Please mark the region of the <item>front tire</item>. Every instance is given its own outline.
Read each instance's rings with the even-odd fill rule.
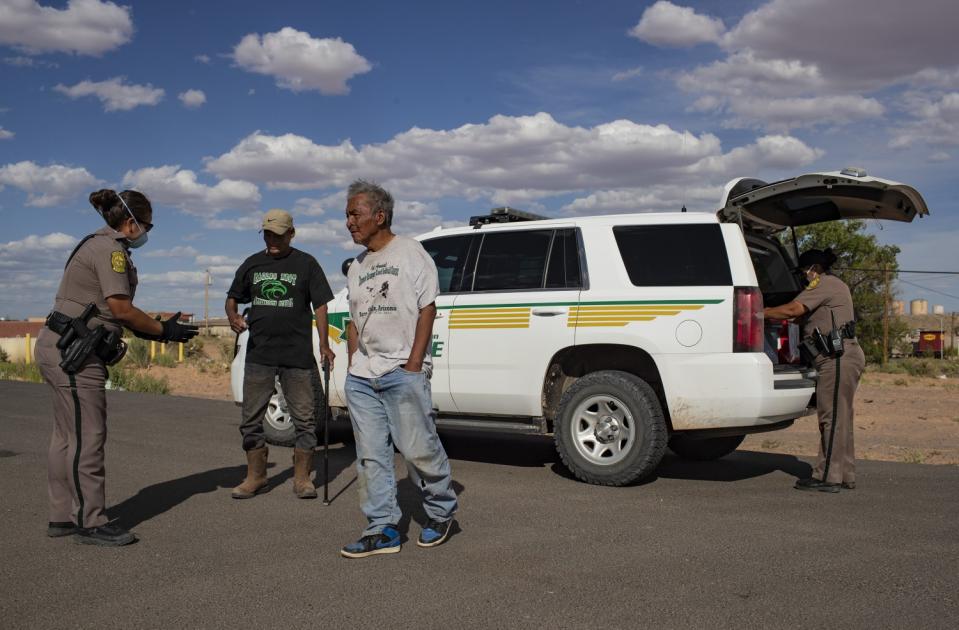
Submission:
[[[563,462],[576,478],[591,484],[614,486],[621,486],[640,480],[653,472],[662,458],[667,444],[667,428],[661,406],[653,389],[644,380],[625,372],[608,370],[591,373],[579,379],[563,394],[555,423],[554,436],[556,447]]]
[[[684,459],[696,461],[711,461],[725,456],[736,450],[745,438],[745,435],[740,435],[700,439],[692,439],[680,434],[674,434],[669,441],[669,447],[675,454]]]

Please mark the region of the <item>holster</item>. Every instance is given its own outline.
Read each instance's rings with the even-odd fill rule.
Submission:
[[[100,313],[94,304],[90,302],[79,317],[73,318],[56,311],[51,312],[46,319],[46,326],[61,336],[55,345],[61,352],[60,368],[69,375],[77,373],[93,353],[107,365],[113,365],[121,360],[125,354],[127,347],[118,332],[108,330],[104,325],[98,325],[92,330],[88,328],[89,320]]]

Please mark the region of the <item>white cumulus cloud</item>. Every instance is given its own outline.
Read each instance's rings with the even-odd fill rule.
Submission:
[[[48,52],[62,52],[86,55],[99,56],[130,41],[134,30],[129,8],[98,0],[69,0],[64,9],[42,5],[34,0],[3,0],[0,4],[0,44],[13,46],[29,54],[36,54]]]
[[[639,22],[629,31],[630,35],[648,43],[659,46],[683,47],[706,43],[719,43],[726,28],[720,19],[697,13],[694,9],[676,5],[666,0],[660,0],[645,10]]]
[[[100,181],[84,168],[66,166],[57,164],[42,166],[29,160],[0,166],[0,187],[9,185],[22,190],[28,193],[27,205],[37,207],[49,207],[62,203],[90,189]]]
[[[233,58],[237,65],[248,71],[274,77],[278,86],[296,92],[314,90],[326,95],[339,95],[350,92],[347,83],[352,77],[370,71],[372,66],[365,58],[358,54],[353,46],[339,38],[314,38],[309,33],[286,27],[276,32],[264,34],[248,34],[234,47]]]
[[[923,143],[936,147],[959,146],[959,92],[952,92],[936,97],[920,93],[907,95],[908,113],[912,117],[896,128],[890,141],[890,148],[899,148],[911,146],[918,143]],[[939,151],[934,154],[939,158],[931,161],[946,161],[940,156],[948,154]]]
[[[0,126],[0,140],[5,140],[12,139],[15,135],[15,133],[6,129]]]
[[[296,134],[272,135],[257,131],[241,141],[228,152],[207,161],[207,169],[218,176],[249,180],[284,189],[343,189],[358,176],[384,183],[398,198],[426,200],[449,196],[473,199],[484,197],[499,203],[525,203],[575,191],[630,187],[682,180],[699,167],[715,170],[723,163],[741,164],[754,168],[763,162],[743,162],[741,150],[724,153],[718,137],[707,133],[697,135],[663,125],[646,125],[619,119],[590,127],[567,126],[543,112],[530,116],[495,116],[483,124],[469,124],[449,130],[412,128],[383,143],[358,146],[347,140],[337,145],[322,145]],[[820,154],[799,140],[786,136],[769,136],[784,139],[780,164],[805,164]],[[757,147],[770,145],[766,138],[750,148],[748,155],[757,155]]]
[[[249,182],[229,179],[223,179],[211,187],[198,181],[196,173],[187,169],[182,169],[176,164],[128,171],[123,178],[123,185],[139,190],[148,196],[153,202],[177,207],[191,214],[211,216],[225,209],[239,209],[255,207],[261,199],[257,186]]]
[[[831,82],[873,87],[901,80],[927,68],[950,68],[959,64],[959,47],[955,43],[955,26],[959,21],[959,4],[951,0],[923,0],[919,2],[897,2],[893,0],[845,0],[840,6],[829,0],[771,0],[743,17],[725,36],[724,45],[729,50],[750,49],[765,58],[796,60],[817,67]]]
[[[206,103],[206,94],[201,90],[191,89],[179,94],[178,97],[185,107],[190,108],[198,108]]]
[[[56,85],[53,89],[73,99],[91,96],[98,98],[103,104],[105,111],[123,111],[132,109],[139,106],[153,106],[158,104],[165,94],[164,90],[160,88],[154,88],[151,84],[141,85],[125,83],[125,77],[115,77],[108,80],[96,82],[86,80],[72,86]]]
[[[145,257],[168,258],[185,258],[198,256],[199,252],[191,246],[174,246],[173,248],[167,249],[150,249],[141,255]]]

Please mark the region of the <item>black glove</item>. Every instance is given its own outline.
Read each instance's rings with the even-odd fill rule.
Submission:
[[[187,324],[183,324],[178,321],[182,312],[178,312],[166,320],[161,320],[163,330],[160,336],[160,341],[167,342],[183,342],[188,341],[198,334],[198,326]]]

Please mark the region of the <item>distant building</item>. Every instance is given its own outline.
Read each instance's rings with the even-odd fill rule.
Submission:
[[[892,302],[892,311],[893,315],[901,316],[905,314],[905,302],[901,300],[897,300]]]
[[[928,301],[921,299],[915,299],[910,302],[910,315],[928,315]]]

